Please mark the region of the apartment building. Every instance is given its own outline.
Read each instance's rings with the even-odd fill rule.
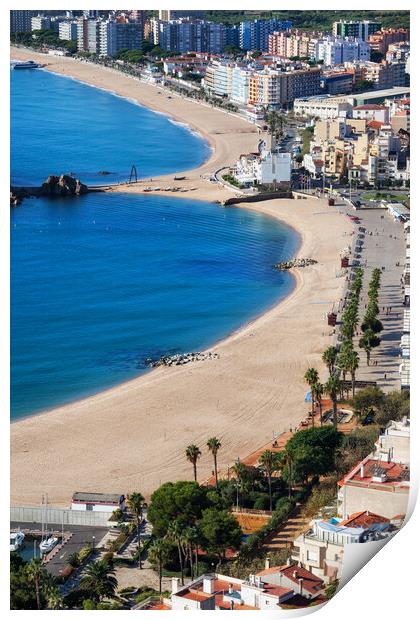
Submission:
[[[355,70],[358,74],[359,78],[373,83],[375,90],[389,89],[395,87],[403,87],[407,85],[406,62],[391,62],[383,61],[378,63],[356,60],[351,62],[347,61],[344,64],[346,69]]]
[[[257,19],[255,20],[245,21],[240,23],[239,28],[239,45],[242,50],[255,50],[268,51],[269,47],[269,35],[276,31],[277,32],[290,30],[293,22],[274,19],[262,20],[264,19]]]
[[[143,38],[143,33],[141,24],[135,23],[123,22],[123,23],[111,20],[108,20],[99,22],[99,29],[98,33],[99,39],[99,54],[102,56],[108,56],[113,57],[122,49],[137,50],[141,49]]]
[[[331,96],[349,93],[352,92],[354,84],[354,75],[352,71],[338,70],[330,70],[322,70],[321,75],[321,87],[323,92]]]
[[[334,36],[343,38],[348,37],[360,38],[367,42],[369,36],[381,29],[381,23],[373,22],[367,20],[361,21],[353,21],[341,20],[333,23],[332,31]]]
[[[59,37],[61,40],[65,40],[69,41],[73,40],[77,40],[78,36],[78,25],[76,21],[62,21],[59,25]]]
[[[290,105],[297,98],[306,97],[318,94],[321,89],[320,82],[321,74],[320,69],[315,68],[285,71],[268,68],[264,70],[254,73],[250,79],[249,84],[249,103],[252,105],[267,106],[271,108],[277,108]]]
[[[334,119],[344,115],[349,115],[352,108],[346,97],[331,97],[323,95],[325,96],[319,96],[300,98],[294,100],[294,113],[297,115],[307,117],[317,117],[324,120],[327,119]]]
[[[47,16],[44,16],[38,15],[31,18],[31,29],[32,31],[41,30],[49,30],[51,27],[51,18]]]
[[[410,42],[400,42],[389,45],[384,59],[388,62],[407,62],[410,56]]]
[[[34,10],[10,10],[10,34],[23,33],[27,32],[31,32],[32,28],[31,20],[38,15],[38,11]]]
[[[370,61],[370,46],[361,38],[354,38],[327,37],[316,41],[314,56],[317,61],[322,61],[325,66],[329,66],[340,65],[346,62],[357,61]]]
[[[368,41],[371,49],[385,55],[390,45],[399,42],[406,42],[410,40],[410,34],[408,29],[401,28],[397,29],[390,28],[386,29],[383,29],[369,36]]]
[[[391,519],[398,515],[405,515],[407,510],[409,492],[410,488],[410,470],[408,465],[388,460],[382,460],[380,456],[374,457],[370,455],[362,461],[346,476],[339,482],[338,503],[338,515],[348,518],[352,513],[362,510],[367,510]]]
[[[160,46],[164,50],[181,53],[194,52],[200,52],[221,53],[225,44],[225,28],[224,24],[205,21],[203,20],[182,18],[180,19],[164,21],[155,19],[151,20],[151,26],[153,33],[153,39],[155,44]]]
[[[362,105],[353,107],[352,115],[353,119],[374,120],[386,125],[389,121],[389,109],[385,105],[373,104],[366,104]]]
[[[293,605],[306,599],[307,603],[321,601],[325,590],[324,582],[309,571],[301,567],[289,564],[282,566],[270,567],[268,560],[265,569],[254,575],[250,575],[248,579],[240,579],[223,575],[219,573],[203,575],[186,586],[179,588],[179,579],[173,578],[171,599],[165,608],[175,610],[279,610],[283,604]]]
[[[391,527],[390,519],[367,511],[353,513],[347,520],[334,517],[328,520],[315,519],[307,530],[294,540],[291,558],[304,568],[327,583],[341,578],[345,546],[349,544],[361,544],[387,536]]]

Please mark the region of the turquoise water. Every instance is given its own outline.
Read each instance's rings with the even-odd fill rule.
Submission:
[[[261,313],[293,289],[293,278],[287,273],[275,271],[272,264],[295,255],[298,238],[289,228],[268,217],[238,208],[224,208],[214,204],[164,196],[95,193],[72,199],[30,199],[11,211],[11,411],[15,419],[95,393],[146,372],[145,359],[167,353],[200,350],[213,344]],[[127,105],[124,120],[130,125],[142,122],[141,117],[151,113],[111,95],[92,89],[90,96],[99,98],[106,117],[115,123],[121,112],[121,104]],[[28,89],[27,107],[38,111],[47,117],[50,106],[50,91]],[[203,160],[207,147],[199,141],[195,155],[180,154],[180,161]],[[75,109],[63,98],[67,129],[73,127]],[[148,153],[150,167],[158,172],[162,155],[160,149]],[[169,122],[157,115],[153,120],[157,132],[166,132]],[[186,141],[198,139],[184,129],[169,123]],[[27,167],[14,160],[15,173],[25,178]],[[59,137],[49,131],[44,140],[45,149]],[[91,149],[90,129],[87,125],[84,135],[85,148]],[[82,96],[87,87],[69,80],[72,87]],[[31,72],[36,84],[48,74]],[[23,127],[22,119],[13,118],[13,127]],[[96,126],[91,140],[99,140]],[[117,170],[119,165],[110,160],[110,168]],[[115,161],[120,161],[121,155],[114,149]],[[146,157],[139,143],[139,158]],[[35,168],[40,165],[33,154]],[[75,156],[69,147],[69,158]]]

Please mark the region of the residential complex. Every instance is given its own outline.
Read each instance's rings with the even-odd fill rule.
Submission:
[[[32,31],[32,18],[38,16],[38,11],[32,10],[10,10],[10,33],[12,34],[28,32]]]
[[[381,23],[373,22],[367,20],[361,21],[350,21],[342,20],[334,22],[332,30],[334,35],[338,37],[349,37],[360,38],[364,40],[368,40],[369,36],[381,29]]]

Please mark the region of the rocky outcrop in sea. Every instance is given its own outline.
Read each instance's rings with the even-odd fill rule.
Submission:
[[[163,356],[156,360],[149,358],[145,360],[146,365],[150,367],[169,366],[175,366],[187,364],[192,362],[196,362],[215,359],[219,359],[219,353],[209,352],[204,353],[202,352],[190,352],[192,353],[179,354]]]
[[[42,185],[39,191],[39,195],[44,196],[68,196],[84,194],[88,192],[88,187],[79,180],[72,177],[72,176],[63,174],[62,176],[49,175],[46,181]]]
[[[281,262],[274,265],[274,268],[280,270],[288,270],[294,268],[301,268],[316,264],[319,262],[314,259],[308,258],[296,258],[289,261]]]

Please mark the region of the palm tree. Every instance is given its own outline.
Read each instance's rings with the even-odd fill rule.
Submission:
[[[341,388],[341,382],[339,378],[336,374],[330,376],[325,385],[324,388],[326,392],[329,396],[332,402],[333,412],[333,423],[335,428],[337,428],[337,397],[340,392]]]
[[[141,560],[141,545],[139,532],[141,523],[143,519],[144,499],[143,495],[139,492],[135,492],[127,496],[127,504],[130,511],[136,518],[137,527],[138,553],[139,569],[143,568],[142,567]]]
[[[176,521],[172,521],[169,526],[166,534],[167,540],[176,544],[178,550],[178,554],[181,574],[181,582],[184,586],[184,563],[182,543],[183,537],[183,529],[180,524],[180,523]]]
[[[46,571],[42,563],[42,559],[34,559],[27,565],[26,570],[27,576],[29,583],[34,584],[38,611],[41,609],[41,596],[40,598],[42,582],[46,577]]]
[[[320,424],[322,427],[322,396],[324,392],[324,386],[318,381],[314,386],[313,388],[314,396],[319,408],[320,416]]]
[[[287,467],[288,480],[288,498],[291,499],[292,491],[292,477],[293,457],[292,453],[287,449],[287,443],[285,448],[282,452],[278,453],[279,455],[280,467]]]
[[[151,563],[157,566],[159,577],[159,594],[163,593],[162,592],[162,584],[163,568],[164,562],[168,559],[170,550],[166,540],[164,539],[155,539],[149,548],[148,557]]]
[[[207,442],[207,446],[209,450],[213,454],[214,464],[215,478],[216,488],[218,488],[218,482],[217,459],[217,454],[222,445],[220,441],[217,437],[211,437]]]
[[[273,472],[279,469],[281,461],[277,453],[273,452],[269,450],[265,450],[260,456],[259,460],[260,464],[264,467],[267,475],[269,492],[270,511],[272,511],[272,482],[271,477]]]
[[[324,352],[322,356],[322,361],[324,362],[328,369],[330,375],[332,375],[334,371],[334,368],[337,356],[337,350],[334,346],[329,346]]]
[[[319,375],[317,370],[313,368],[309,368],[305,373],[304,378],[307,383],[310,387],[311,391],[311,395],[312,417],[312,426],[314,426],[314,421],[315,413],[314,408],[315,400],[314,387],[319,381]]]
[[[355,382],[356,372],[359,367],[359,356],[357,352],[356,351],[352,351],[349,355],[348,364],[348,369],[351,375],[352,385],[352,396],[354,399],[355,393]]]
[[[197,482],[197,462],[200,456],[201,456],[201,452],[197,445],[192,444],[187,447],[186,452],[186,456],[188,461],[192,463],[193,467],[194,479],[195,482]]]
[[[380,344],[380,340],[373,331],[372,329],[368,328],[364,333],[359,342],[360,348],[364,349],[366,353],[367,362],[368,367],[370,363],[370,357],[372,348],[376,347]]]
[[[51,584],[46,587],[44,591],[45,596],[48,609],[53,610],[63,609],[64,606],[63,599],[57,587]]]
[[[100,602],[104,598],[112,598],[115,594],[118,583],[115,574],[115,569],[106,560],[99,560],[87,566],[81,579],[80,584],[82,588],[89,591],[89,597],[96,602]]]

